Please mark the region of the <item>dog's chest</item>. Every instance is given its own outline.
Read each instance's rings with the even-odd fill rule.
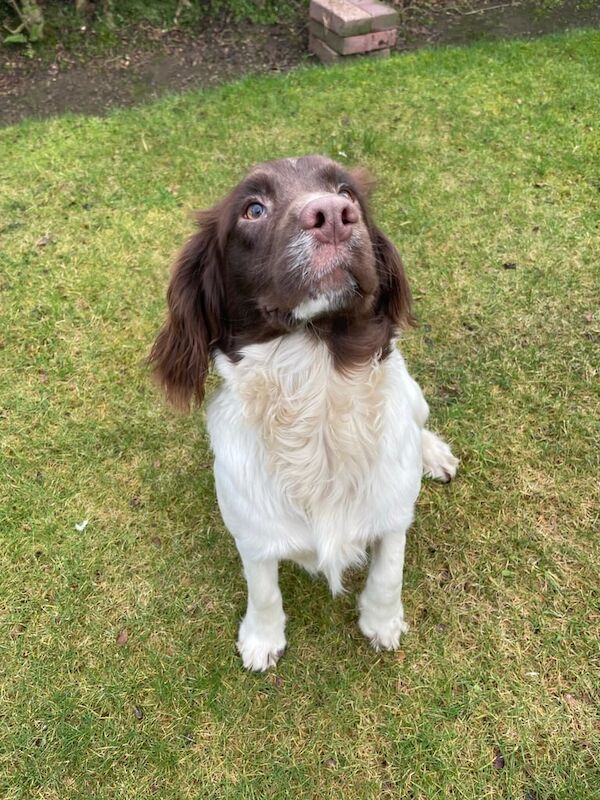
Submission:
[[[316,514],[325,506],[357,500],[368,481],[378,455],[383,423],[385,398],[383,365],[375,360],[348,373],[336,371],[328,347],[301,334],[293,334],[272,343],[247,348],[243,359],[230,370],[227,377],[240,400],[244,417],[256,430],[263,443],[267,467],[294,506],[309,516]]]

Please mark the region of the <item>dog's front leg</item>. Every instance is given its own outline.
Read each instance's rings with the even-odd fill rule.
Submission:
[[[409,630],[404,618],[403,606],[401,597],[402,589],[404,556],[407,527],[398,531],[386,534],[374,544],[371,564],[365,588],[359,599],[359,628],[376,650],[385,649],[392,650],[398,647],[401,634]]]
[[[285,616],[282,605],[282,598],[278,583],[278,561],[274,559],[254,561],[242,557],[243,565],[248,587],[248,597],[247,612],[240,626],[237,645],[245,668],[256,671],[263,671],[275,665],[286,646],[285,631]]]

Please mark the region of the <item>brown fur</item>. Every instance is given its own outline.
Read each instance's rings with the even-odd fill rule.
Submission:
[[[217,349],[237,360],[244,345],[264,342],[303,326],[328,344],[337,368],[344,370],[388,354],[391,339],[398,329],[413,324],[410,292],[400,257],[392,243],[372,222],[367,201],[374,182],[365,169],[349,172],[334,162],[315,156],[297,159],[293,171],[286,159],[257,166],[219,205],[198,214],[199,231],[190,238],[176,258],[167,295],[168,317],[154,344],[149,359],[156,377],[164,387],[170,401],[179,408],[188,409],[192,398],[201,404],[212,353]],[[359,288],[351,302],[342,309],[303,323],[292,319],[291,310],[306,298],[306,287],[285,267],[285,248],[298,229],[298,217],[293,200],[302,192],[335,191],[340,184],[348,187],[360,208],[364,243],[349,265]],[[239,222],[247,201],[257,196],[269,197],[273,205],[268,220],[258,224]]]

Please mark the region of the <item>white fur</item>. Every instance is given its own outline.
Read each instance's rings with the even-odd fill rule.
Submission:
[[[429,410],[418,386],[409,375],[400,353],[395,348],[385,360],[374,360],[346,374],[335,369],[328,347],[300,331],[264,344],[247,346],[235,363],[220,353],[214,361],[224,381],[208,406],[208,425],[215,457],[215,477],[220,510],[241,554],[248,585],[248,610],[240,628],[238,646],[245,666],[259,671],[273,665],[285,646],[285,617],[277,581],[278,560],[292,559],[311,571],[324,573],[334,594],[342,590],[343,569],[365,560],[367,545],[374,543],[374,556],[366,587],[360,599],[360,628],[376,648],[397,648],[400,634],[407,629],[403,616],[401,593],[405,535],[411,523],[423,471],[423,454],[429,474],[446,476],[457,465],[447,446],[423,429]]]
[[[458,467],[459,461],[452,453],[450,448],[444,441],[428,430],[423,430],[423,453],[424,475],[445,482],[451,480],[455,475]]]
[[[314,263],[319,247],[314,237],[308,231],[301,231],[292,238],[286,248],[286,261],[289,271],[300,274],[303,285],[310,286],[315,276],[315,270]],[[319,275],[323,277],[345,263],[349,253],[360,248],[362,239],[360,232],[354,229],[349,240],[345,243],[345,247],[333,254],[319,271]],[[346,296],[347,292],[325,292],[316,298],[310,298],[299,305],[292,313],[297,319],[305,319],[309,318],[301,309],[314,303],[323,303],[323,298],[328,297],[332,302],[325,308],[332,310],[340,305]],[[311,196],[309,198],[314,199],[320,195]],[[321,308],[317,311],[325,310]]]
[[[313,299],[309,299],[304,301],[294,308],[291,313],[296,320],[307,321],[321,314],[334,310],[342,304],[347,296],[347,292],[326,292]]]

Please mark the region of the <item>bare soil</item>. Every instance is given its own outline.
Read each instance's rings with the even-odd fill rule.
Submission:
[[[144,24],[119,32],[119,45],[108,54],[92,55],[95,30],[90,25],[82,35],[88,39],[79,52],[58,47],[52,58],[32,56],[9,46],[0,47],[0,125],[7,125],[29,117],[44,118],[69,111],[90,114],[103,114],[115,107],[126,107],[149,101],[165,93],[215,85],[243,75],[284,71],[313,59],[307,52],[307,21],[303,19],[295,23],[274,25],[236,25],[214,22],[195,28],[163,30]],[[461,6],[412,7],[403,13],[397,50],[404,51],[440,44],[462,44],[484,38],[533,37],[577,27],[600,27],[600,3],[582,5],[580,0],[568,0],[558,8],[541,13],[532,1],[504,2],[497,0],[464,0]]]

